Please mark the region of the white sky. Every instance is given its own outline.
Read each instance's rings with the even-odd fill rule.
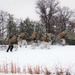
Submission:
[[[9,12],[9,13],[14,15],[14,17],[19,18],[20,18],[24,19],[28,17],[33,20],[39,20],[39,16],[36,12],[36,7],[35,9],[36,5],[36,0],[0,0],[0,10],[3,10]],[[71,9],[75,9],[75,0],[59,0],[61,6],[67,6]]]
[[[72,10],[74,10],[75,8],[75,0],[57,0],[59,1],[61,6],[66,6],[70,8]]]

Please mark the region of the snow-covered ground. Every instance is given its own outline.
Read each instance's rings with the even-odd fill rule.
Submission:
[[[14,48],[13,51],[14,52],[6,52],[6,48],[0,48],[0,65],[3,65],[4,63],[8,63],[8,65],[12,62],[16,64],[20,67],[23,68],[25,66],[31,66],[35,67],[36,65],[49,68],[49,67],[52,68],[57,68],[55,67],[63,68],[67,68],[71,69],[71,71],[75,72],[75,46],[73,45],[74,46],[65,45],[67,46],[56,45],[52,45],[51,44],[50,49],[45,48],[43,49],[40,48],[40,46],[35,47],[35,49],[32,49],[30,44],[29,46],[28,44],[27,48],[23,47],[20,48],[20,46],[16,52]]]

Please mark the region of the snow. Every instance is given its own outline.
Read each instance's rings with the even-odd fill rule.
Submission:
[[[32,49],[30,44],[29,46],[28,44],[27,48],[23,47],[19,47],[17,51],[16,52],[14,48],[13,51],[14,52],[6,52],[6,50],[7,48],[4,49],[0,48],[0,63],[1,65],[6,62],[10,64],[11,62],[15,63],[22,68],[24,67],[22,66],[31,66],[35,67],[37,65],[45,67],[43,66],[45,66],[49,68],[49,67],[53,68],[54,67],[59,67],[68,68],[72,68],[70,69],[74,71],[75,67],[75,46],[73,45],[69,46],[69,45],[64,46],[58,45],[52,45],[51,44],[50,49],[45,48],[43,49],[42,50],[40,46],[35,47],[35,49]]]

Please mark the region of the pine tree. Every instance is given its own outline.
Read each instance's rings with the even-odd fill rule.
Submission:
[[[7,22],[7,33],[8,39],[11,35],[12,37],[15,33],[16,35],[17,30],[16,29],[16,24],[12,15],[9,15],[9,18]]]

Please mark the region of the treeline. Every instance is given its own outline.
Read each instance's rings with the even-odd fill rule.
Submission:
[[[17,35],[24,32],[25,33],[26,33],[30,36],[33,32],[34,31],[38,32],[39,33],[43,33],[43,29],[42,24],[36,21],[31,20],[28,18],[25,19],[25,20],[14,18],[14,16],[6,12],[1,10],[0,13],[0,43],[4,43],[3,44],[7,41],[8,41],[9,37],[14,35],[15,33]]]
[[[25,20],[14,18],[15,17],[11,14],[2,10],[0,10],[0,37],[1,41],[0,42],[4,44],[5,42],[6,41],[7,41],[9,37],[15,34],[17,34],[17,35],[22,32],[26,32],[29,36],[31,35],[33,31],[35,31],[39,33],[52,33],[57,35],[62,31],[63,31],[68,28],[73,31],[74,31],[75,28],[74,15],[75,14],[73,10],[71,10],[67,7],[63,7],[63,8],[60,7],[60,3],[56,0],[37,0],[36,5],[36,10],[38,15],[39,13],[40,18],[39,21],[35,21],[31,20],[28,18],[25,19]]]

